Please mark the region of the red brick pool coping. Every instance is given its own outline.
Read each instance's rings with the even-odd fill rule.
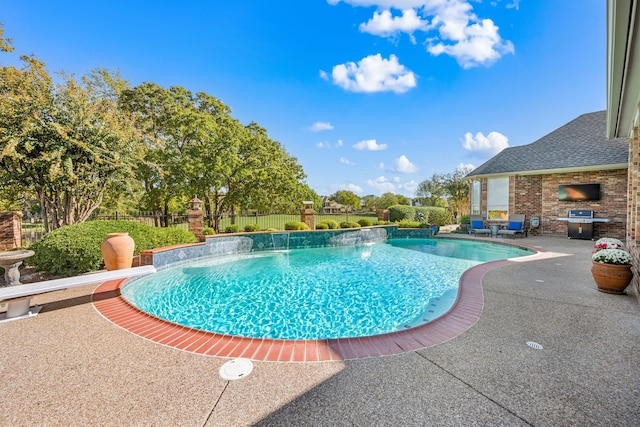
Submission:
[[[93,296],[93,305],[107,319],[118,326],[136,335],[154,342],[181,350],[203,355],[227,358],[246,358],[258,361],[287,362],[312,362],[337,361],[396,355],[425,348],[442,343],[458,336],[472,327],[479,319],[483,308],[482,277],[487,271],[514,263],[508,259],[478,265],[466,271],[460,279],[458,295],[451,309],[444,315],[421,326],[397,332],[367,337],[318,340],[286,340],[239,337],[219,334],[195,329],[163,320],[142,311],[128,303],[120,294],[120,289],[127,279],[104,282],[95,289]],[[534,259],[536,254],[527,258]]]

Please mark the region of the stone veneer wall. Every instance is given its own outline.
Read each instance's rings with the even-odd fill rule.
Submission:
[[[10,212],[0,212],[0,251],[4,251],[22,247],[22,230],[21,226],[22,222],[22,213],[18,211],[12,211]]]
[[[630,150],[629,155],[629,164],[627,184],[628,188],[627,221],[626,244],[628,249],[633,256],[632,267],[634,275],[632,282],[632,286],[636,289],[636,294],[640,299],[640,251],[638,247],[638,235],[640,228],[640,217],[638,213],[640,198],[640,129],[637,122],[632,131],[629,141]]]

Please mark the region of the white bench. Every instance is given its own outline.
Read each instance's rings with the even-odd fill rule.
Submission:
[[[37,315],[41,308],[40,306],[30,307],[30,301],[32,296],[44,293],[113,280],[144,275],[157,272],[154,266],[149,265],[137,267],[94,273],[71,277],[44,281],[1,288],[0,289],[0,304],[7,304],[7,309],[6,313],[0,313],[0,323],[12,320],[29,317]]]

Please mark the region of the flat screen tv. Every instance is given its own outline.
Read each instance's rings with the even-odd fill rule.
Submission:
[[[569,185],[558,185],[558,201],[589,201],[600,200],[600,184],[573,184]]]

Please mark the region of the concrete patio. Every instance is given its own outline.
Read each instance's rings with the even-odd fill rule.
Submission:
[[[37,317],[0,324],[0,375],[2,387],[0,426],[69,426],[73,425],[128,426],[225,426],[262,425],[311,426],[430,425],[528,425],[625,426],[640,425],[640,373],[634,363],[640,353],[640,310],[636,294],[611,295],[598,292],[590,274],[592,242],[555,237],[531,237],[515,241],[555,253],[559,256],[531,262],[519,262],[487,272],[483,278],[484,306],[481,318],[472,328],[443,344],[395,356],[339,362],[301,363],[256,362],[252,374],[242,380],[224,381],[217,372],[226,359],[196,355],[149,342],[110,323],[97,312],[90,301],[94,285],[40,295],[33,302],[45,305]],[[528,347],[527,341],[539,342],[543,349]]]

